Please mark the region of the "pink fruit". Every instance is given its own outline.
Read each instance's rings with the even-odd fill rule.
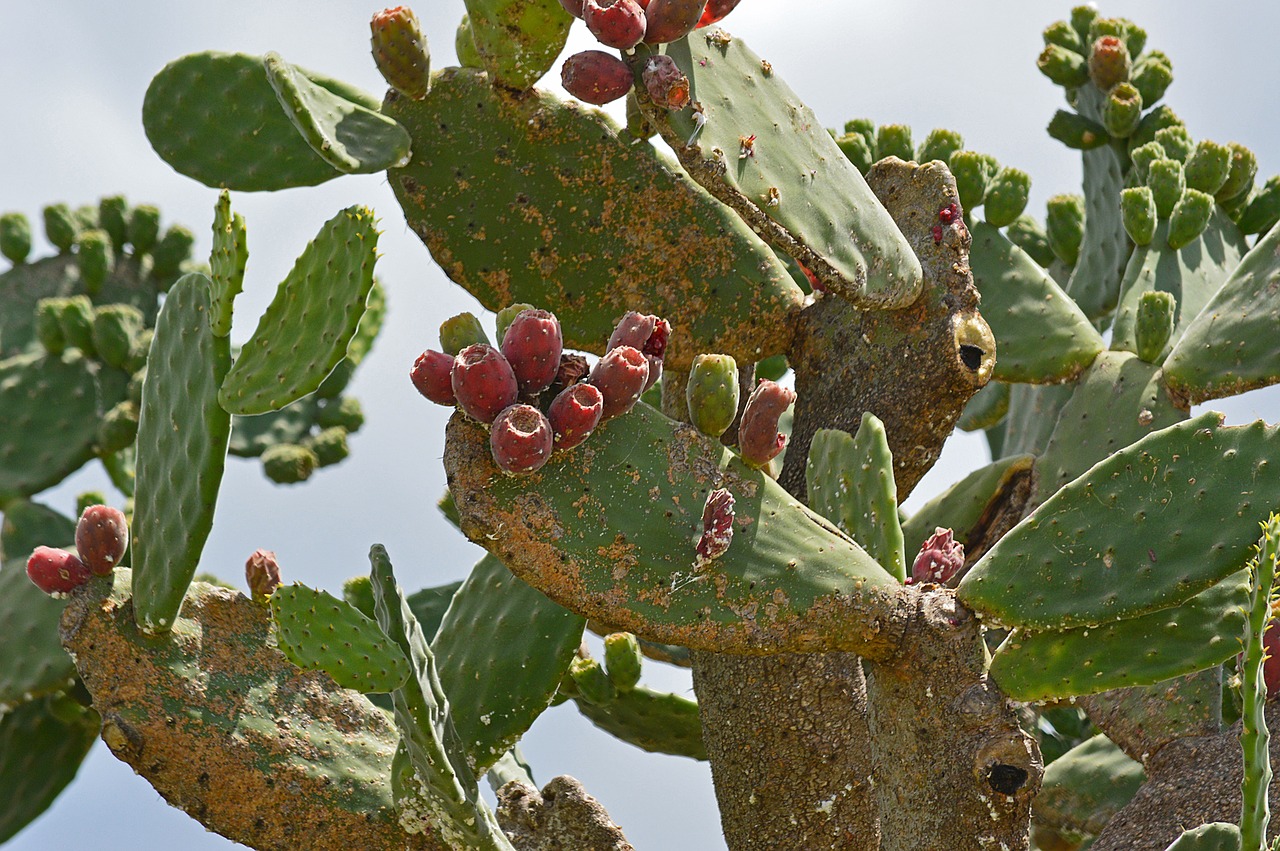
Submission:
[[[695,28],[703,14],[706,0],[650,0],[646,10],[647,26],[644,41],[650,44],[657,44],[673,42],[685,36]]]
[[[963,544],[954,540],[953,531],[948,528],[936,527],[935,533],[927,539],[913,563],[910,581],[914,584],[926,582],[944,584],[950,579],[963,567],[965,559]]]
[[[41,590],[50,595],[60,595],[65,594],[84,584],[91,578],[92,574],[88,567],[75,555],[65,550],[41,546],[35,548],[27,563],[27,576]]]
[[[416,389],[427,399],[437,404],[451,406],[457,404],[452,385],[451,373],[455,358],[444,353],[432,350],[425,350],[416,360],[410,374],[410,378]]]
[[[1276,629],[1276,621],[1272,620],[1268,624],[1265,631],[1263,640],[1266,657],[1263,667],[1263,677],[1267,691],[1267,697],[1271,699],[1280,695],[1280,629]]]
[[[649,375],[645,389],[653,385],[661,377],[665,352],[671,332],[670,324],[666,320],[653,315],[648,315],[630,310],[619,322],[612,334],[606,348],[610,350],[623,345],[630,346],[639,350],[645,355],[649,365]]]
[[[509,325],[501,342],[501,352],[511,364],[521,394],[536,394],[550,386],[557,376],[563,347],[560,324],[554,314],[540,309],[523,310]]]
[[[579,383],[568,387],[559,393],[551,403],[547,414],[554,436],[555,449],[568,449],[582,443],[600,422],[604,403],[603,393],[593,384]]]
[[[85,508],[77,524],[75,532],[75,545],[81,561],[96,575],[110,575],[127,549],[128,543],[128,525],[124,514],[118,509],[104,505],[92,505]]]
[[[487,424],[492,423],[501,411],[517,401],[518,393],[517,380],[510,364],[498,349],[486,344],[471,344],[460,351],[455,358],[451,371],[451,385],[457,401],[465,413],[480,422]]]
[[[696,565],[700,567],[724,554],[732,542],[735,501],[733,495],[727,489],[721,488],[709,492],[702,515],[703,532],[695,548],[697,556]]]
[[[640,42],[645,35],[646,25],[645,12],[635,0],[585,0],[583,7],[583,16],[588,28],[603,45],[624,50],[630,49]]]
[[[565,10],[575,17],[581,19],[584,15],[584,4],[583,0],[560,0],[560,3]]]
[[[781,416],[797,396],[793,391],[769,380],[761,380],[753,391],[744,408],[739,427],[739,451],[743,460],[751,466],[762,468],[781,452],[787,439],[778,431],[778,423]]]
[[[251,598],[261,601],[269,598],[281,584],[281,571],[275,552],[263,549],[256,549],[246,562],[245,569],[246,580],[251,592]]]
[[[550,458],[553,448],[553,432],[547,418],[535,407],[525,404],[516,404],[508,407],[501,412],[493,423],[490,435],[490,445],[493,458],[499,468],[509,474],[531,473],[541,468]]]
[[[570,56],[563,64],[561,74],[563,87],[573,96],[591,104],[602,105],[624,97],[631,89],[634,79],[630,68],[620,59],[603,51],[587,50]]]
[[[741,0],[708,0],[696,27],[701,28],[717,22],[727,16]]]
[[[430,65],[426,42],[416,15],[408,7],[398,6],[375,14],[371,21],[371,44],[375,63],[386,81],[401,94],[419,100],[425,97],[430,85]]]
[[[602,421],[624,414],[634,406],[646,388],[649,371],[646,356],[633,346],[623,345],[612,349],[596,363],[587,381],[600,389],[603,396]]]
[[[1106,92],[1115,85],[1128,79],[1130,74],[1131,60],[1127,47],[1120,38],[1113,36],[1102,36],[1094,42],[1088,62],[1089,76],[1098,88]]]
[[[669,110],[681,109],[688,105],[690,98],[690,85],[688,79],[669,56],[658,54],[647,59],[641,75],[647,92],[654,104]]]

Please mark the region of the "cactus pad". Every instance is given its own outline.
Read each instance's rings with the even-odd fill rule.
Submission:
[[[1033,812],[1038,823],[1046,823],[1059,828],[1096,836],[1117,812],[1126,805],[1147,778],[1141,765],[1127,756],[1104,735],[1099,734],[1079,744],[1047,766],[1041,788],[1033,804]]]
[[[1185,831],[1164,851],[1242,851],[1242,838],[1239,827],[1235,824],[1220,822],[1212,822]]]
[[[679,695],[655,691],[641,685],[626,691],[621,691],[608,703],[594,704],[582,698],[575,700],[578,710],[596,726],[616,738],[648,752],[683,756],[698,760],[707,760],[697,702]]]
[[[57,629],[64,603],[45,594],[28,579],[24,567],[28,553],[9,558],[0,569],[0,617],[6,625],[0,633],[0,658],[5,660],[0,667],[0,716],[4,707],[11,707],[30,699],[65,689],[76,674],[74,666],[58,641]],[[50,539],[50,544],[70,544],[70,540]]]
[[[0,359],[33,350],[37,342],[35,323],[36,304],[42,299],[69,296],[79,291],[79,273],[73,256],[67,255],[41,259],[16,266],[0,274]]]
[[[245,222],[241,215],[231,210],[229,192],[223,189],[216,204],[213,228],[213,247],[210,258],[212,289],[212,307],[210,317],[215,335],[227,336],[231,331],[233,303],[243,286],[243,279],[248,257]]]
[[[905,543],[911,547],[916,547],[927,539],[939,527],[952,529],[956,539],[967,547],[969,556],[974,556],[970,533],[985,528],[990,506],[1000,503],[1011,490],[1018,487],[1029,478],[1036,456],[1025,454],[1005,457],[970,473],[919,508],[902,526]]]
[[[474,49],[481,66],[489,72],[495,82],[505,87],[518,90],[528,89],[550,69],[564,47],[573,18],[568,15],[557,0],[466,0],[467,20]]]
[[[0,716],[0,788],[4,789],[3,800],[0,804],[0,843],[6,842],[45,810],[73,779],[97,737],[97,715],[90,710],[83,709],[62,694],[31,700]],[[54,713],[54,704],[61,704]]]

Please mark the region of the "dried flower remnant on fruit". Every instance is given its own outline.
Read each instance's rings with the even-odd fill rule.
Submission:
[[[630,311],[619,321],[609,340],[605,350],[610,351],[619,346],[631,346],[644,354],[649,366],[649,373],[645,389],[649,388],[661,377],[665,352],[670,337],[671,329],[669,322],[655,315]]]
[[[927,582],[941,584],[945,584],[963,567],[965,559],[963,544],[954,540],[953,531],[948,528],[936,527],[935,533],[927,539],[913,563],[910,581],[915,584]]]
[[[653,103],[668,110],[678,110],[688,105],[690,100],[690,86],[688,78],[681,72],[674,60],[664,54],[650,56],[644,65],[641,76],[647,92]]]
[[[735,500],[731,492],[723,488],[717,488],[709,493],[704,507],[702,519],[703,531],[695,549],[696,554],[695,569],[700,568],[723,555],[729,548],[732,541]]]
[[[276,554],[272,551],[260,548],[254,551],[247,560],[245,566],[245,575],[247,584],[250,589],[252,599],[259,602],[265,602],[281,584],[281,570]]]

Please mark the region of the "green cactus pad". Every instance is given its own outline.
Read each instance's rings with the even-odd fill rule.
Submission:
[[[1280,382],[1280,341],[1275,332],[1280,311],[1275,294],[1275,283],[1280,274],[1280,229],[1272,229],[1248,252],[1198,315],[1184,326],[1186,330],[1165,361],[1165,382],[1171,390],[1197,404],[1208,399],[1221,398]]]
[[[213,246],[210,258],[212,289],[212,309],[210,317],[215,335],[226,336],[230,333],[234,298],[242,291],[244,274],[248,258],[245,223],[243,217],[231,209],[229,192],[223,189],[216,204],[213,228]]]
[[[704,125],[691,146],[696,127],[694,107],[653,115],[661,133],[696,180],[734,209],[775,247],[802,262],[831,290],[860,308],[897,308],[914,302],[922,289],[922,271],[913,250],[858,171],[776,71],[738,39],[710,27],[667,46],[666,52],[690,81],[690,103],[699,105]],[[642,50],[634,61],[639,68],[646,60]]]
[[[440,586],[421,589],[408,596],[409,607],[417,619],[424,635],[430,640],[435,636],[454,595],[463,582],[460,580]],[[355,606],[368,617],[376,618],[376,609],[371,584],[368,576],[357,576],[344,583],[343,596],[345,600]]]
[[[148,360],[148,378],[144,385],[137,445],[136,492],[132,538],[134,613],[138,626],[148,632],[166,632],[172,627],[210,530],[225,462],[232,417],[217,403],[217,392],[230,363],[229,340],[213,335],[210,319],[210,281],[201,274],[188,274],[171,288],[156,326]]]
[[[319,407],[318,401],[313,397],[305,397],[277,411],[253,416],[236,416],[232,418],[232,430],[228,447],[229,454],[244,457],[259,457],[266,449],[278,444],[298,444],[310,433],[315,422]]]
[[[343,357],[361,319],[373,282],[377,235],[371,210],[351,206],[326,223],[294,264],[223,383],[218,400],[228,412],[247,416],[280,409],[317,389]]]
[[[1276,430],[1260,422],[1240,427],[1220,426],[1220,415],[1211,412],[1150,435],[1101,462],[1064,487],[1004,537],[969,571],[956,593],[963,602],[992,621],[1033,630],[1055,630],[1109,623],[1178,605],[1242,568],[1256,539],[1257,517],[1280,502],[1280,467],[1270,462],[1278,452]]]
[[[1098,626],[1037,633],[1014,629],[993,655],[990,672],[1003,691],[1015,700],[1031,702],[1096,693],[1118,688],[1148,685],[1218,665],[1238,652],[1245,621],[1244,607],[1249,603],[1249,571],[1240,571],[1177,606],[1140,616]]]
[[[985,222],[975,222],[969,227],[973,239],[969,257],[975,283],[982,297],[982,313],[990,325],[998,346],[994,378],[1011,382],[1051,383],[1074,378],[1105,348],[1105,343],[1083,313],[1038,264],[993,226]]]
[[[0,843],[6,842],[47,809],[74,777],[97,737],[98,727],[96,714],[80,707],[62,694],[28,701],[0,717],[0,788],[5,790],[0,805]]]
[[[25,563],[34,545],[22,554],[15,552],[0,569],[0,618],[6,626],[0,632],[0,658],[5,662],[0,668],[0,708],[16,706],[26,700],[66,689],[75,675],[74,666],[58,641],[58,623],[65,604],[41,591],[26,577]],[[41,541],[37,545],[70,547],[71,538],[59,536]],[[6,511],[6,525],[10,515]]]
[[[1031,454],[1008,456],[973,471],[919,508],[909,519],[902,523],[903,536],[908,547],[913,548],[911,555],[940,527],[952,529],[957,540],[968,547],[972,541],[972,533],[983,529],[987,517],[988,507],[1002,499],[1011,488],[1023,486],[1031,471],[1035,458]]]
[[[270,606],[279,646],[286,656],[301,668],[326,671],[339,686],[367,693],[388,693],[402,686],[410,674],[409,663],[397,644],[390,641],[377,624],[354,606],[327,593],[298,584],[281,586],[271,595]]]
[[[1242,851],[1242,836],[1238,826],[1230,823],[1214,822],[1185,831],[1164,851]]]
[[[582,699],[574,700],[579,712],[599,728],[618,739],[648,752],[682,756],[701,761],[707,760],[697,702],[676,694],[658,692],[641,685],[627,691],[620,691],[612,701],[602,705],[594,704]]]
[[[158,155],[178,171],[211,187],[247,191],[266,191],[318,184],[343,174],[317,154],[299,132],[281,106],[264,68],[262,56],[206,52],[185,56],[164,67],[150,83],[143,102],[143,122],[146,135]],[[376,99],[346,84],[302,69],[293,70],[336,97],[373,111],[379,107]]]
[[[783,351],[789,339],[789,319],[800,307],[803,295],[771,251],[736,216],[686,179],[675,176],[648,145],[628,145],[605,115],[536,91],[516,100],[493,89],[484,75],[468,69],[447,69],[437,74],[427,99],[390,98],[386,111],[409,129],[414,139],[413,162],[390,173],[391,184],[412,226],[450,277],[493,311],[522,300],[553,311],[561,322],[565,346],[601,354],[617,320],[630,309],[667,317],[673,328],[665,363],[686,370],[697,353],[718,350],[746,362]],[[500,157],[475,157],[477,147],[500,152]]]
[[[563,49],[573,20],[557,0],[466,0],[467,18],[474,50],[482,67],[502,86],[521,91],[529,88],[550,69]]]
[[[316,396],[322,399],[335,401],[326,404],[321,413],[323,419],[327,410],[332,415],[344,400],[338,401],[337,397],[345,390],[359,365],[371,349],[381,331],[387,308],[385,291],[376,278],[366,301],[366,305],[355,334],[348,344],[345,356],[324,380],[316,391]],[[352,427],[350,423],[320,423],[326,425],[342,424],[354,433],[364,423],[361,417],[360,424]],[[352,398],[351,403],[359,404]]]
[[[407,160],[410,142],[408,133],[395,122],[379,112],[347,99],[312,81],[302,72],[285,62],[278,54],[272,52],[263,56],[263,66],[282,109],[311,149],[333,168],[343,173],[376,173],[401,164]]]
[[[864,412],[855,436],[837,429],[819,429],[814,435],[808,455],[806,473],[808,503],[810,508],[831,520],[856,541],[888,572],[900,581],[905,581],[906,573],[903,532],[899,522],[892,458],[882,422],[869,412]]]
[[[997,381],[991,381],[972,396],[966,405],[956,425],[959,430],[966,431],[985,430],[996,426],[1003,421],[1010,408],[1011,389],[1008,383]]]
[[[16,500],[6,504],[0,524],[0,561],[21,558],[25,560],[37,546],[71,547],[74,541],[75,521],[42,504],[25,500]]]
[[[15,266],[0,274],[0,358],[31,352],[38,346],[35,323],[37,305],[41,299],[67,297],[79,291],[79,272],[73,256],[60,255]]]
[[[1079,744],[1047,766],[1041,788],[1033,804],[1033,812],[1037,822],[1092,836],[1098,835],[1112,817],[1130,801],[1147,778],[1141,764],[1126,755],[1104,735],[1099,734]]]

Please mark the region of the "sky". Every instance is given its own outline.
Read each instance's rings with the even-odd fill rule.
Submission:
[[[470,296],[447,280],[406,225],[383,175],[342,177],[320,187],[233,195],[233,207],[247,219],[250,255],[244,292],[238,301],[233,341],[245,340],[298,253],[329,216],[354,203],[373,207],[382,227],[378,273],[388,292],[389,314],[383,333],[349,389],[364,405],[368,424],[351,439],[351,458],[298,487],[274,486],[254,461],[230,461],[201,568],[241,583],[243,560],[259,546],[277,551],[286,578],[337,591],[346,577],[366,572],[370,543],[386,544],[403,585],[410,589],[461,579],[482,553],[439,517],[434,505],[445,488],[440,459],[446,411],[419,398],[406,379],[415,356],[435,342],[439,322],[466,309],[493,321]],[[0,75],[9,103],[0,119],[0,212],[22,211],[38,223],[42,206],[60,200],[75,206],[115,194],[160,207],[165,223],[183,223],[197,235],[196,255],[207,255],[215,191],[176,173],[151,151],[141,128],[140,107],[148,81],[168,61],[194,51],[278,52],[289,61],[380,93],[383,86],[368,53],[368,19],[382,6],[362,0],[191,3],[0,0]],[[1046,137],[1043,128],[1060,104],[1062,92],[1035,71],[1042,27],[1069,13],[1069,5],[1018,0],[951,2],[912,0],[745,0],[723,26],[766,58],[828,127],[861,116],[913,126],[917,141],[935,126],[962,131],[968,146],[1033,175],[1031,211],[1042,217],[1046,197],[1079,189],[1079,156]],[[1279,78],[1280,4],[1257,0],[1212,5],[1186,0],[1114,0],[1101,5],[1101,14],[1133,17],[1149,31],[1149,45],[1172,56],[1176,79],[1166,98],[1197,138],[1244,142],[1257,152],[1261,178],[1280,172],[1280,128],[1272,82]],[[541,784],[561,772],[575,775],[604,803],[638,849],[723,849],[707,765],[647,754],[616,742],[565,706],[546,712],[526,737],[524,749]],[[199,851],[235,847],[175,809],[99,744],[55,807],[5,846],[16,851],[44,851],[75,846],[107,851],[178,847]],[[958,435],[906,506],[908,510],[988,459],[984,440]],[[437,68],[454,62],[454,30],[464,11],[462,0],[436,0],[418,7]],[[1280,394],[1263,390],[1216,406],[1233,422],[1280,419]],[[40,498],[69,514],[77,492],[108,488],[105,477],[91,468]],[[646,662],[645,681],[657,687],[690,693],[688,673]],[[593,46],[589,34],[577,23],[566,55]],[[543,84],[558,89],[558,64]],[[50,252],[40,239],[36,255]]]

